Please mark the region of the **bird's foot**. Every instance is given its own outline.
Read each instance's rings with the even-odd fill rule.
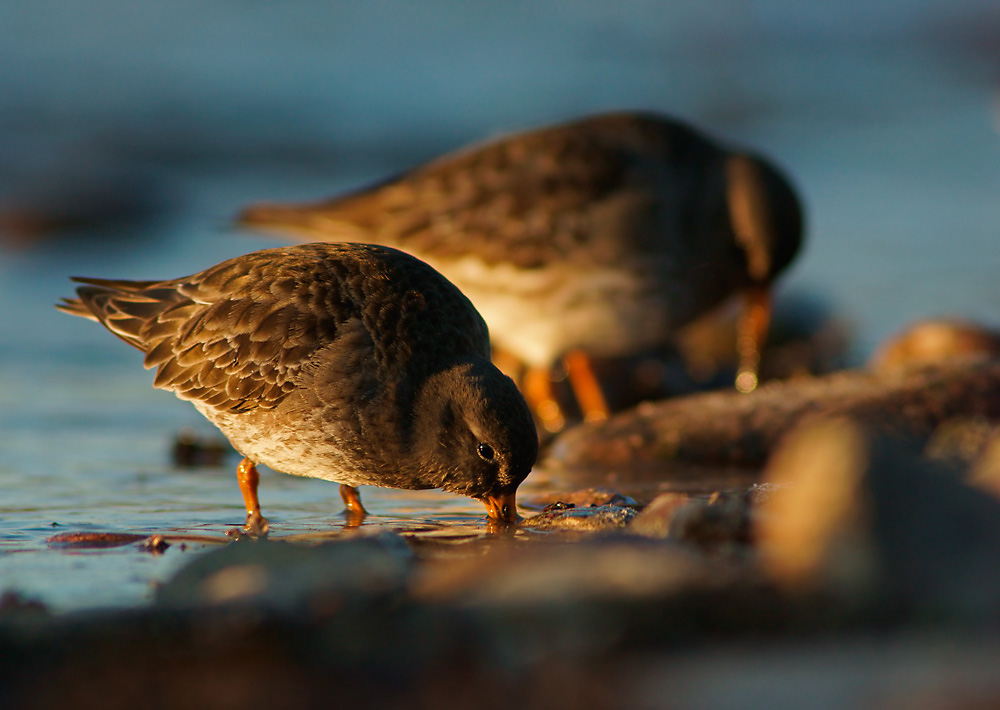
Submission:
[[[357,488],[343,484],[340,487],[340,492],[345,508],[346,527],[357,527],[361,525],[368,514],[361,501],[360,495]]]
[[[746,293],[744,310],[737,325],[737,346],[739,365],[735,384],[738,391],[748,393],[756,389],[759,379],[759,370],[761,351],[765,343],[771,318],[772,304],[770,291],[765,285],[748,289]]]
[[[242,528],[233,528],[227,531],[227,536],[236,541],[247,539],[253,540],[264,539],[268,536],[269,528],[269,521],[261,515],[259,511],[248,513],[246,521]]]

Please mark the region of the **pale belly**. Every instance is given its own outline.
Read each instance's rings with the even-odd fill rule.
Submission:
[[[311,477],[354,486],[377,483],[380,479],[374,459],[348,433],[341,434],[331,429],[328,421],[319,421],[322,412],[313,412],[314,422],[308,413],[292,426],[282,423],[279,415],[272,411],[259,414],[221,412],[198,402],[193,402],[196,408],[224,434],[241,454],[276,471],[293,475]]]
[[[493,343],[534,367],[549,367],[570,350],[581,349],[597,356],[621,355],[666,342],[675,324],[673,303],[676,297],[667,281],[649,274],[638,276],[633,272],[612,268],[578,271],[518,270],[508,264],[487,265],[472,256],[455,263],[439,264],[429,261],[470,298],[487,323]]]

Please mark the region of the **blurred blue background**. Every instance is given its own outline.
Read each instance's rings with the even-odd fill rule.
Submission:
[[[883,338],[920,316],[956,315],[998,326],[1000,199],[1000,6],[993,0],[914,0],[813,3],[791,0],[664,3],[647,0],[472,3],[455,0],[261,3],[243,1],[32,0],[0,3],[0,536],[0,581],[43,590],[55,576],[50,557],[12,554],[39,551],[51,525],[119,522],[122,527],[240,522],[239,498],[229,470],[214,484],[165,478],[167,438],[180,426],[208,427],[191,407],[153,389],[136,353],[95,325],[56,313],[51,303],[72,292],[70,274],[147,279],[177,276],[275,242],[228,226],[238,209],[255,200],[311,200],[378,178],[473,141],[603,110],[646,109],[675,114],[722,138],[754,147],[777,160],[795,179],[808,205],[808,244],[781,289],[817,295],[853,326],[852,356],[859,361]],[[321,482],[297,480],[270,484],[289,491],[287,516],[316,499],[316,511],[337,509],[335,489]]]
[[[83,215],[85,249],[68,248],[66,240],[40,247],[53,273],[107,263],[102,272],[140,277],[172,275],[176,268],[200,269],[220,256],[261,245],[223,229],[237,208],[253,200],[317,198],[404,168],[470,141],[603,110],[638,108],[674,113],[718,136],[754,146],[772,156],[795,177],[809,204],[809,245],[787,284],[820,292],[858,326],[858,353],[913,317],[951,313],[993,320],[1000,284],[993,276],[1000,201],[1000,144],[997,85],[1000,77],[1000,5],[986,0],[920,0],[826,3],[728,1],[672,4],[635,0],[475,4],[446,0],[349,3],[155,2],[35,0],[0,5],[0,206],[9,217],[12,210],[81,210],[72,202],[100,196],[111,214]],[[142,218],[154,218],[124,230],[113,214]]]

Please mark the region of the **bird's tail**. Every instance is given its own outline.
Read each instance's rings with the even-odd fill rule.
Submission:
[[[54,306],[62,312],[100,322],[114,334],[131,345],[143,351],[147,349],[141,334],[143,324],[162,310],[169,304],[144,292],[160,283],[155,281],[134,281],[73,277],[72,280],[86,285],[77,289],[78,298],[65,298]]]

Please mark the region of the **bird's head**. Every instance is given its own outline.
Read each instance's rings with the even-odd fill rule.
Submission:
[[[435,487],[475,498],[484,503],[491,518],[508,522],[517,521],[515,496],[518,487],[530,472],[538,456],[538,441],[535,426],[526,402],[512,380],[485,359],[477,358],[457,363],[431,376],[416,399],[413,448],[425,477]]]

